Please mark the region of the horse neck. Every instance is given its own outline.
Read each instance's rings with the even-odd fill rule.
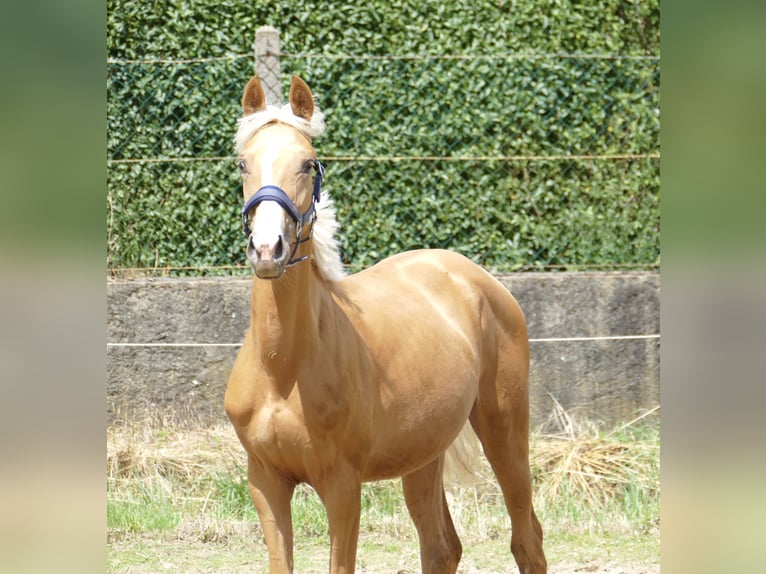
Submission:
[[[282,374],[292,379],[301,358],[308,356],[313,338],[317,332],[314,308],[315,292],[320,286],[313,284],[311,264],[307,262],[293,267],[279,279],[270,281],[254,278],[251,303],[251,328],[253,332],[256,348],[267,368],[273,369],[276,375]]]

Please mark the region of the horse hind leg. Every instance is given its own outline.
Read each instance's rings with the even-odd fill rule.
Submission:
[[[417,530],[419,539],[422,571],[425,574],[455,574],[462,554],[462,547],[450,515],[443,486],[444,454],[423,468],[402,477],[403,490],[407,507]]]
[[[506,382],[496,381],[480,385],[480,395],[470,416],[470,421],[481,443],[485,454],[500,485],[512,526],[511,550],[521,574],[547,574],[547,565],[542,546],[542,529],[532,506],[531,472],[529,466],[529,415],[527,377],[523,376],[509,377]]]

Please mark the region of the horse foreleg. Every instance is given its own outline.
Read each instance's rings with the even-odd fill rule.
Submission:
[[[444,456],[441,456],[430,464],[402,478],[403,489],[408,509],[418,532],[420,547],[422,573],[427,574],[444,573],[455,574],[462,552],[462,548],[450,515],[443,488],[443,474]]]
[[[330,569],[330,574],[349,574],[354,572],[359,529],[361,505],[361,481],[357,472],[353,470],[351,466],[341,463],[323,474],[323,479],[314,485],[326,509],[331,542]]]
[[[269,573],[274,574],[293,573],[293,532],[291,510],[290,504],[295,486],[293,482],[287,480],[272,469],[262,464],[256,459],[249,457],[248,462],[248,478],[250,493],[261,523],[269,553]]]

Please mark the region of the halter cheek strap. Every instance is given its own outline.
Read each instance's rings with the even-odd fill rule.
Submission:
[[[297,225],[296,241],[287,266],[306,260],[307,256],[297,259],[293,259],[299,245],[309,239],[311,235],[306,238],[301,238],[303,226],[312,224],[316,217],[316,204],[320,201],[322,181],[324,174],[324,167],[319,161],[315,160],[313,166],[316,173],[314,183],[311,205],[302,215],[297,206],[280,187],[272,185],[267,185],[260,188],[248,200],[243,207],[241,213],[244,233],[248,237],[251,233],[248,215],[250,211],[263,201],[275,201],[287,212]]]

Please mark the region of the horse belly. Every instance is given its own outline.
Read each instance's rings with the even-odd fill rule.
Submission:
[[[405,430],[398,429],[375,441],[368,464],[365,469],[363,479],[369,481],[393,478],[408,474],[424,466],[446,451],[458,436],[468,417],[468,413],[456,413],[457,414],[441,420],[437,418],[426,424],[411,427]]]
[[[404,378],[382,386],[380,409],[375,417],[370,462],[368,466],[369,480],[401,476],[422,467],[445,451],[459,434],[466,422],[475,402],[478,391],[478,374],[464,362],[459,370],[452,371],[452,375],[445,378]]]
[[[480,342],[483,338],[480,317],[468,310],[466,305],[460,309],[453,307],[450,313],[431,313],[401,317],[388,328],[399,336],[387,338],[377,346],[380,369],[378,407],[375,413],[373,445],[374,459],[370,466],[372,475],[398,476],[422,467],[447,449],[462,430],[476,400],[483,369],[487,367]]]

